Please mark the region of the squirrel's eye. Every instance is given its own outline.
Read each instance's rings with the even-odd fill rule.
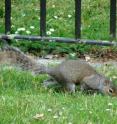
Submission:
[[[113,90],[111,89],[108,90],[110,91],[108,92],[113,93]]]

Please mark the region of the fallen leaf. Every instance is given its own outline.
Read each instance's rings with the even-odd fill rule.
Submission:
[[[33,118],[38,120],[43,119],[44,115],[43,112],[42,114],[37,114],[34,116],[33,117]]]

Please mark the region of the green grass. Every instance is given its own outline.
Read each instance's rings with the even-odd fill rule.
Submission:
[[[117,98],[115,97],[103,96],[100,94],[89,95],[78,91],[76,93],[72,94],[65,93],[61,92],[57,92],[53,89],[47,89],[43,88],[41,84],[42,84],[43,80],[47,79],[46,75],[31,76],[30,72],[25,72],[12,68],[1,67],[0,70],[0,123],[3,124],[98,124],[115,124],[117,121]],[[105,65],[101,70],[97,69],[102,73],[111,78],[116,77],[117,73],[116,68],[111,66],[106,67]],[[43,114],[43,118],[36,119],[33,117],[37,114],[39,114],[39,115]],[[116,79],[114,79],[114,82],[117,83]]]
[[[78,91],[72,95],[67,93],[57,92],[53,89],[47,89],[43,88],[41,84],[47,77],[46,75],[40,75],[33,77],[29,72],[25,72],[15,69],[2,67],[0,70],[0,124],[62,124],[115,124],[117,121],[117,98],[107,96],[103,96],[99,94],[89,95],[82,93]],[[97,39],[108,40],[110,39],[109,32],[109,1],[105,0],[97,0],[95,1],[87,0],[82,2],[82,38],[87,39]],[[49,0],[47,4],[47,31],[50,31],[50,29],[54,29],[54,32],[51,31],[51,36],[70,37],[74,37],[74,10],[73,12],[74,4],[74,0]],[[11,33],[16,33],[18,29],[22,27],[25,28],[25,31],[19,31],[18,34],[27,34],[26,31],[30,31],[32,35],[39,35],[39,0],[12,0],[12,29]],[[111,78],[117,75],[117,69],[113,67],[109,66],[110,67],[104,67],[98,70]],[[0,0],[0,33],[4,33],[4,0]],[[56,50],[67,53],[69,49],[64,43],[64,49],[56,46],[57,45],[51,43],[48,48],[44,47],[44,51],[50,50],[48,53],[56,47]],[[30,50],[38,50],[43,48],[40,44],[31,44],[33,43],[26,44],[22,43],[18,45],[25,46],[25,50],[27,45]],[[80,53],[84,52],[84,48],[75,44],[70,52],[71,53],[80,49]],[[34,117],[37,114],[43,114],[42,118],[36,120]],[[34,26],[34,29],[31,29],[30,26]],[[88,50],[91,47],[86,46]],[[114,81],[117,84],[116,78]],[[71,17],[67,16],[71,15]]]

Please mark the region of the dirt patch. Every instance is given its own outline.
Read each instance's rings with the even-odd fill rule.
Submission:
[[[117,67],[117,61],[115,60],[110,60],[103,62],[105,61],[99,60],[94,59],[92,60],[87,61],[91,66],[96,67],[100,67],[105,65],[109,66],[107,65],[113,65],[111,66]],[[65,61],[65,58],[59,59],[45,59],[39,58],[37,59],[36,59],[38,63],[41,63],[47,66],[48,65],[55,64],[59,64],[64,61]]]

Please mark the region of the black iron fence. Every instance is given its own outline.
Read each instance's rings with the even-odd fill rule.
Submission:
[[[85,40],[81,39],[81,4],[82,0],[75,0],[75,34],[74,38],[70,38],[54,37],[47,37],[46,34],[46,4],[47,0],[40,0],[40,36],[32,36],[22,35],[18,35],[10,34],[11,30],[11,0],[5,0],[5,34],[0,35],[0,39],[8,40],[17,39],[23,39],[27,40],[38,41],[42,40],[43,41],[59,42],[74,43],[83,43],[88,44],[101,45],[110,46],[112,45],[117,46],[117,42],[103,41],[87,40]],[[116,37],[116,13],[117,1],[115,0],[110,0],[110,35],[114,40]],[[8,35],[9,34],[11,35]]]

